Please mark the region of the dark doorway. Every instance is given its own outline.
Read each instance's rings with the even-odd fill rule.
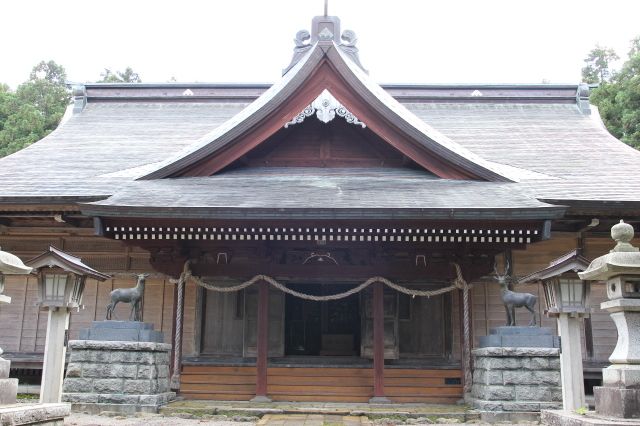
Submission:
[[[359,298],[357,294],[336,301],[318,302],[301,299],[287,294],[285,301],[285,355],[331,356],[359,356],[360,346],[360,308]],[[346,291],[349,287],[344,285],[334,284],[324,284],[306,285],[290,284],[289,288],[306,294],[325,295],[340,293]]]

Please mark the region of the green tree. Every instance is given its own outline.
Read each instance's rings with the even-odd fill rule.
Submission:
[[[113,72],[112,70],[105,68],[104,72],[100,74],[102,78],[99,82],[114,83],[141,83],[142,81],[138,73],[134,72],[131,67],[127,67],[124,71],[117,71]]]
[[[609,131],[624,142],[640,150],[640,36],[632,41],[628,59],[623,65],[620,71],[616,73],[609,82],[605,82],[595,89],[591,98],[593,103],[597,105],[604,123]]]
[[[602,83],[610,80],[612,76],[610,69],[611,62],[619,59],[619,57],[613,49],[596,45],[596,47],[590,51],[588,55],[584,60],[586,66],[582,68],[582,78],[584,82],[592,84],[597,83]]]
[[[8,86],[0,83],[0,156],[4,156],[19,150],[44,137],[57,127],[70,101],[70,95],[65,83],[66,75],[64,68],[53,61],[42,61],[33,68],[27,81],[19,86],[15,92],[11,91]]]

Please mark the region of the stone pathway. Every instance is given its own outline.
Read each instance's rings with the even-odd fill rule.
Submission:
[[[370,426],[374,424],[368,418],[361,416],[347,416],[333,415],[311,414],[267,414],[256,424],[260,426],[348,426]]]

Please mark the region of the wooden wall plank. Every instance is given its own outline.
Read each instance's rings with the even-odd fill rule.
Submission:
[[[371,368],[269,367],[267,393],[271,399],[281,401],[321,401],[366,402],[373,394],[373,372]],[[255,386],[255,367],[185,365],[181,378],[181,395],[188,399],[211,399],[228,400],[232,399],[247,400],[254,396]],[[388,368],[384,370],[385,376],[385,394],[394,402],[434,402],[453,403],[462,397],[462,388],[460,384],[449,385],[445,383],[446,378],[461,378],[461,370],[392,369]]]
[[[20,340],[22,333],[21,326],[23,318],[23,310],[25,294],[27,291],[27,282],[26,277],[20,276],[5,276],[5,289],[4,294],[12,298],[12,304],[0,304],[0,324],[4,324],[3,330],[0,334],[0,346],[5,352],[20,351]]]
[[[191,356],[196,355],[195,351],[196,319],[196,303],[197,285],[189,281],[185,286],[184,305],[183,336],[182,340],[183,356]]]

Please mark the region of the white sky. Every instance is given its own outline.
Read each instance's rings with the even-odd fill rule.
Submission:
[[[4,0],[0,6],[0,81],[14,87],[27,79],[31,68],[39,61],[52,59],[65,67],[71,81],[96,81],[105,66],[118,71],[130,66],[141,75],[144,82],[165,82],[174,76],[178,81],[223,82],[274,82],[291,59],[294,34],[301,29],[310,29],[311,18],[323,12],[324,0],[185,0],[175,1],[112,0],[106,1],[84,0]],[[329,0],[329,14],[341,17],[342,29],[352,29],[358,35],[361,60],[375,80],[382,83],[540,83],[545,79],[552,83],[578,83],[584,57],[596,43],[614,48],[622,58],[626,58],[630,40],[640,34],[640,0],[504,0],[439,0]]]

